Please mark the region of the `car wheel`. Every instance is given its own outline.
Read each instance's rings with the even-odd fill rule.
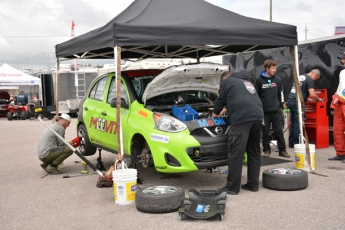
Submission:
[[[177,211],[181,206],[185,197],[185,194],[183,189],[179,187],[171,186],[150,186],[152,187],[147,187],[137,190],[135,199],[136,207],[139,211],[147,213],[165,213]]]
[[[289,168],[277,168],[275,169],[269,169],[264,171],[262,176],[263,182],[263,186],[266,188],[275,190],[290,191],[300,190],[306,188],[308,185],[308,173],[302,170]]]
[[[26,120],[26,113],[25,112],[21,112],[20,115],[21,120]]]
[[[94,155],[96,151],[96,147],[92,146],[89,140],[89,138],[86,129],[84,125],[80,125],[78,128],[78,136],[82,138],[81,140],[81,144],[79,147],[79,149],[82,155],[87,156]]]
[[[53,119],[55,115],[53,114],[49,114],[47,117],[48,121],[49,120]]]
[[[8,121],[13,120],[13,113],[12,112],[8,112],[7,115],[7,119],[10,120]]]

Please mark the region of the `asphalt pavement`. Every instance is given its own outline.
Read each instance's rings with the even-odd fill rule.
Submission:
[[[139,212],[134,204],[124,205],[114,204],[114,188],[97,188],[98,174],[66,178],[62,176],[79,174],[83,169],[83,165],[74,162],[81,160],[75,153],[65,161],[61,170],[63,175],[48,175],[40,166],[40,162],[37,156],[37,146],[41,135],[45,128],[39,121],[33,118],[25,121],[19,120],[9,121],[5,118],[0,118],[0,145],[2,159],[0,165],[0,229],[71,229],[75,230],[102,229],[275,229],[345,229],[345,164],[340,161],[330,161],[326,159],[335,155],[334,146],[324,149],[316,149],[315,158],[315,171],[323,175],[308,174],[309,184],[306,189],[297,191],[277,191],[264,188],[260,177],[260,192],[253,192],[242,189],[238,195],[229,195],[226,201],[226,209],[223,222],[217,218],[202,220],[196,220],[187,218],[181,221],[177,212],[162,214],[151,214]],[[178,186],[184,189],[186,197],[189,189],[203,190],[214,189],[225,185],[227,175],[219,172],[210,173],[203,170],[181,174],[165,174],[159,173],[152,167],[147,168],[139,167],[138,171],[143,182],[139,187],[162,185]],[[293,156],[289,159],[278,157],[278,153],[272,152],[271,158],[262,160],[261,174],[265,169],[280,168],[295,168],[294,155],[294,149],[287,148],[288,153]],[[72,123],[66,132],[66,139],[71,141],[76,135],[76,119],[72,119]],[[102,158],[107,169],[116,156],[103,150]],[[243,164],[242,183],[246,182],[247,166]],[[87,158],[96,166],[98,153]],[[219,171],[224,171],[227,167],[221,167]],[[44,119],[48,125],[52,122]]]

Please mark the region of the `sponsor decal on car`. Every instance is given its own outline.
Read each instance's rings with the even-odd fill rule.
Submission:
[[[167,166],[157,166],[154,168],[161,170],[166,170],[167,168]]]
[[[202,119],[198,120],[199,126],[202,127],[206,127],[210,126],[221,125],[226,124],[223,118],[211,118],[207,119]]]
[[[153,134],[152,132],[151,136],[151,140],[164,143],[168,143],[169,142],[169,138],[170,137],[157,134]]]
[[[139,115],[145,118],[149,117],[148,116],[148,113],[142,110],[139,110]]]
[[[91,128],[93,128],[103,132],[106,132],[116,134],[116,122],[114,121],[109,121],[103,118],[99,118],[91,117],[90,123],[89,126]]]

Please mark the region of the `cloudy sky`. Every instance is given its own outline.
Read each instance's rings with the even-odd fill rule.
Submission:
[[[134,0],[21,0],[0,0],[0,67],[4,62],[17,68],[44,60],[55,60],[55,45],[63,42],[71,38],[71,25],[73,20],[75,24],[75,36],[77,36],[104,25],[127,7]],[[298,41],[314,39],[331,36],[334,34],[335,26],[345,26],[344,7],[344,0],[291,0],[287,1],[279,0],[272,0],[272,21],[293,25],[297,26]],[[242,15],[249,17],[266,20],[270,21],[270,0],[206,0],[210,3]],[[308,30],[305,34],[305,26]]]

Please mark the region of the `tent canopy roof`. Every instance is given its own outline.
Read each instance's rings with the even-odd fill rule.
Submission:
[[[78,57],[96,59],[105,58],[114,59],[114,46],[122,46],[122,51],[121,55],[122,59],[137,58],[141,59],[150,58],[197,58],[243,52],[253,50],[293,45],[297,45],[297,32],[295,26],[261,20],[243,16],[216,6],[202,0],[136,0],[120,14],[103,26],[60,44],[56,45],[56,58],[67,59]]]
[[[39,78],[29,75],[18,70],[5,63],[0,68],[0,86],[15,86],[28,85],[26,86],[40,85],[41,83]]]

